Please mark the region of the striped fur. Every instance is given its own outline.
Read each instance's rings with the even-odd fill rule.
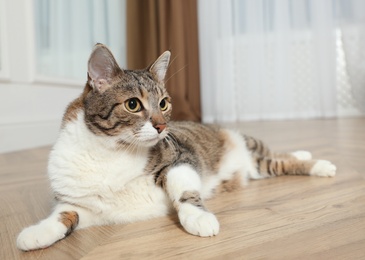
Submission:
[[[256,179],[286,175],[302,175],[335,176],[336,167],[328,161],[311,159],[311,153],[302,151],[285,154],[274,153],[260,140],[227,129],[190,122],[171,122],[172,101],[164,86],[164,80],[170,57],[169,51],[162,54],[151,66],[143,70],[121,70],[111,53],[104,45],[97,44],[90,57],[87,83],[82,94],[67,107],[64,117],[59,137],[50,155],[48,167],[48,174],[57,204],[52,214],[37,224],[24,229],[19,235],[17,241],[18,248],[26,251],[46,247],[65,237],[77,229],[95,225],[135,222],[169,214],[175,211],[183,227],[188,233],[204,237],[217,235],[220,227],[216,218],[204,205],[204,200],[223,192],[241,188],[248,179]]]

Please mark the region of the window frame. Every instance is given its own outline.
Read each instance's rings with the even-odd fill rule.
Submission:
[[[37,72],[36,39],[35,16],[35,0],[20,0],[14,1],[0,0],[0,56],[1,60],[0,79],[0,83],[22,83],[38,85],[60,86],[76,88],[83,88],[86,82],[87,64],[85,64],[85,79],[70,79],[66,77],[59,77],[47,76]]]
[[[5,82],[9,81],[10,77],[9,72],[8,51],[6,36],[7,34],[7,15],[5,9],[5,0],[0,0],[0,82]]]

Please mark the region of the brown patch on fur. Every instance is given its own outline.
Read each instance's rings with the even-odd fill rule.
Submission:
[[[67,228],[66,236],[70,234],[77,226],[79,221],[79,216],[76,211],[71,211],[69,212],[61,212],[59,221],[64,224]]]
[[[235,173],[231,179],[222,181],[222,182],[215,190],[216,193],[231,192],[237,190],[242,189],[242,178],[240,174],[239,173]]]
[[[224,143],[224,150],[227,151],[234,149],[236,146],[236,144],[231,140],[230,136],[225,129],[224,129],[220,131],[220,136]]]
[[[76,120],[78,111],[84,108],[84,100],[87,94],[92,90],[90,86],[87,84],[86,84],[83,92],[80,97],[79,97],[69,104],[63,117],[61,126],[62,128],[69,122]]]
[[[181,203],[189,203],[200,208],[204,208],[203,203],[203,202],[198,191],[185,191],[182,195],[179,201]]]
[[[214,173],[217,173],[219,170],[221,166],[222,162],[222,156],[223,158],[225,154],[231,150],[235,149],[236,148],[236,144],[234,143],[230,137],[229,133],[224,129],[221,129],[219,132],[219,138],[221,143],[223,144],[221,149],[222,151],[222,153],[220,155],[219,161],[215,162]]]

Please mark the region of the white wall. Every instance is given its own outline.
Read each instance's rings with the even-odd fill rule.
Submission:
[[[56,140],[63,113],[68,103],[78,96],[81,92],[81,88],[66,88],[62,86],[42,85],[38,84],[10,83],[0,83],[0,153],[52,144]]]
[[[34,31],[33,14],[33,1],[29,0],[11,0],[13,1],[0,0],[0,49],[1,53],[0,90],[0,153],[13,151],[52,144],[56,140],[63,113],[67,105],[82,92],[83,82],[63,82],[49,81],[49,83],[42,82],[38,79],[34,70],[35,64]],[[86,63],[85,65],[85,76],[86,74]]]

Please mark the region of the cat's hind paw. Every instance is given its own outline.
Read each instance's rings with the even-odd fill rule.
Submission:
[[[60,222],[55,222],[51,223],[46,220],[36,225],[31,226],[26,228],[18,235],[17,242],[17,247],[22,250],[26,251],[44,248],[48,247],[59,240],[64,238],[67,231],[67,227]]]
[[[323,177],[331,177],[335,176],[337,167],[329,161],[325,160],[318,160],[313,166],[311,170],[310,171],[310,175],[313,175]]]
[[[185,204],[180,206],[179,215],[180,222],[186,231],[191,234],[203,237],[210,237],[219,234],[219,223],[215,215],[202,209],[190,204]]]

